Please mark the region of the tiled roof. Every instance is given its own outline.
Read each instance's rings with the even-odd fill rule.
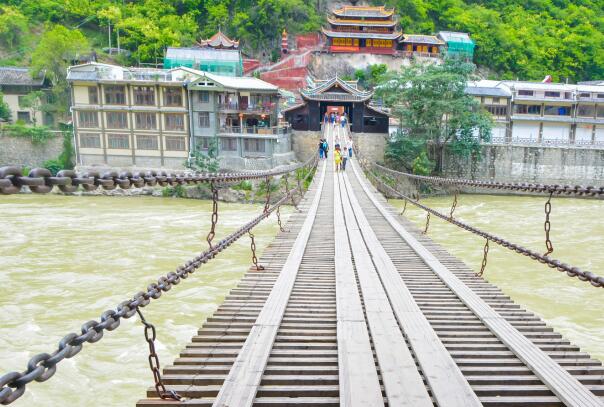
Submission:
[[[385,39],[396,40],[401,36],[401,32],[387,33],[368,33],[362,32],[358,33],[352,32],[344,32],[328,30],[323,28],[322,30],[325,35],[329,37],[342,38],[358,38],[381,39]]]
[[[350,17],[388,17],[393,15],[394,11],[393,9],[387,9],[383,6],[376,7],[362,6],[344,6],[341,8],[333,10],[333,14],[337,16]]]
[[[425,35],[421,35],[405,34],[398,40],[401,42],[417,43],[426,44],[440,45],[444,45],[444,42],[435,36]]]
[[[199,45],[203,47],[219,48],[232,49],[237,49],[239,46],[239,41],[232,40],[225,35],[225,34],[220,31],[213,35],[210,39],[204,40],[199,40]]]
[[[474,42],[469,36],[467,33],[458,32],[440,31],[438,35],[443,41],[448,42],[472,43],[474,43]]]
[[[337,76],[325,81],[321,81],[314,87],[301,90],[300,93],[304,99],[313,100],[323,100],[346,101],[364,101],[370,99],[373,95],[373,93],[369,91],[362,91],[352,86]],[[339,88],[340,91],[334,92],[329,90],[334,87]]]
[[[334,18],[328,17],[328,22],[333,25],[346,26],[373,26],[388,27],[396,25],[398,21],[392,20],[394,19],[388,20],[366,20],[350,19],[346,19]]]
[[[7,67],[0,67],[0,85],[10,85],[33,86],[42,86],[44,82],[45,77],[45,73],[43,70],[36,78],[32,78],[31,72],[29,68]]]

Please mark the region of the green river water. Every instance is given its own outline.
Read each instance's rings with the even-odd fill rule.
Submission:
[[[210,221],[210,203],[205,201],[143,197],[82,197],[19,195],[3,197],[0,204],[0,375],[8,371],[23,370],[31,354],[53,351],[64,334],[77,331],[82,322],[99,318],[101,311],[108,310],[207,247],[205,240]],[[95,344],[86,344],[80,355],[60,363],[55,377],[44,383],[33,383],[15,406],[131,406],[143,396],[152,379],[147,362],[147,347],[140,322],[133,317]],[[604,298],[602,291],[491,244],[486,278],[499,286],[518,303],[541,316],[568,338],[596,357],[604,360]],[[250,266],[249,238],[243,237],[239,242],[143,310],[145,315],[158,329],[157,350],[163,366],[170,363]],[[603,273],[604,257],[604,201],[568,199],[553,199],[552,236],[556,258],[598,273]],[[456,211],[458,218],[540,251],[543,247],[543,198],[462,195]],[[432,218],[429,235],[475,269],[480,265],[483,242],[469,233]],[[261,205],[221,204],[217,240],[260,213]],[[277,232],[276,221],[272,218],[255,229],[258,247],[263,250]],[[430,198],[423,201],[444,211],[450,206],[450,198]],[[417,209],[409,208],[406,216],[422,225],[425,215]],[[287,207],[285,217],[292,211]]]

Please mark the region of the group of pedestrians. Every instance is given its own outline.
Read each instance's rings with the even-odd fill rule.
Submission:
[[[327,111],[324,115],[324,123],[326,126],[329,122],[333,127],[335,127],[339,125],[343,128],[345,128],[347,123],[348,123],[348,118],[346,113],[345,112],[341,114],[339,112],[335,112],[327,113]]]
[[[335,171],[344,171],[346,168],[346,164],[348,159],[352,159],[353,153],[353,142],[351,138],[347,137],[342,141],[336,139],[334,147],[334,153]],[[329,147],[328,143],[326,139],[320,139],[318,148],[319,152],[319,158],[322,160],[327,159],[328,155]]]

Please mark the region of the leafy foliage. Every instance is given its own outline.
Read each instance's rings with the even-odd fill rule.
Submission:
[[[377,94],[383,98],[385,104],[391,108],[393,113],[399,120],[404,131],[395,136],[389,143],[386,155],[387,159],[394,159],[396,164],[422,172],[432,170],[432,165],[428,163],[428,158],[435,160],[434,169],[439,173],[443,167],[445,147],[449,147],[453,153],[464,157],[480,153],[479,145],[482,140],[489,140],[491,135],[492,121],[491,115],[482,109],[479,102],[464,91],[474,69],[473,65],[456,61],[446,61],[444,65],[422,64],[414,64],[398,73],[392,73],[384,78],[382,85],[378,87]]]
[[[30,138],[33,144],[44,144],[50,139],[56,137],[47,127],[43,126],[29,126],[19,122],[18,123],[5,125],[2,128],[4,134],[11,137],[19,137]]]
[[[15,6],[0,6],[0,42],[9,47],[9,49],[19,45],[22,37],[28,30],[28,20]]]
[[[11,111],[8,104],[4,100],[2,92],[0,92],[0,119],[5,121],[9,121],[11,117]]]
[[[192,159],[186,163],[186,167],[198,172],[217,172],[219,168],[218,149],[218,139],[215,137],[209,141],[208,149],[206,153],[198,149],[199,150],[193,152]]]

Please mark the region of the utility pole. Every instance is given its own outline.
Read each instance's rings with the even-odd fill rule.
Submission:
[[[112,52],[111,33],[111,22],[109,18],[108,21],[108,30],[109,48],[109,53],[111,56]]]

